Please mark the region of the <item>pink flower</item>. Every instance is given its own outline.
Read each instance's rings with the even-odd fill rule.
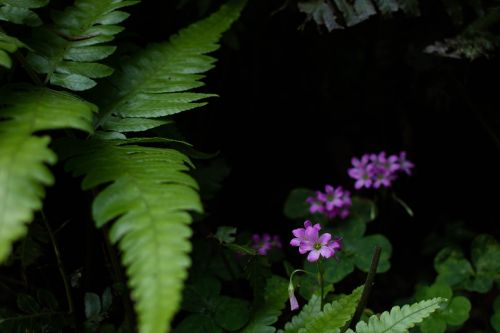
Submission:
[[[309,252],[307,259],[310,262],[315,262],[322,256],[326,258],[329,258],[335,255],[335,253],[341,249],[341,238],[332,239],[332,234],[326,233],[319,235],[320,228],[319,223],[312,227],[310,221],[306,221],[304,224],[305,228],[294,229],[292,232],[296,238],[295,238],[289,243],[293,246],[298,246],[300,254],[305,254]]]
[[[272,249],[273,247],[280,248],[282,247],[281,240],[280,242],[279,236],[276,235],[271,238],[271,236],[267,233],[263,233],[262,237],[258,234],[254,234],[252,237],[252,247],[258,251],[256,252],[260,255],[266,255],[268,251]]]

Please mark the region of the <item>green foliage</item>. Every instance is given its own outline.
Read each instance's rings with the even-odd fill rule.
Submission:
[[[339,332],[342,327],[350,320],[355,310],[361,296],[363,288],[358,286],[350,295],[341,296],[332,302],[327,304],[320,310],[320,300],[317,295],[313,295],[308,303],[297,316],[293,317],[291,321],[285,325],[284,330],[279,330],[278,333],[328,333]]]
[[[45,327],[47,331],[56,332],[60,331],[64,324],[66,324],[63,314],[55,297],[52,293],[44,289],[38,289],[35,295],[19,293],[17,297],[16,302],[17,307],[16,311],[10,311],[0,308],[0,332],[15,332],[21,333],[29,331],[39,331],[39,327]]]
[[[8,53],[14,53],[18,48],[25,47],[25,44],[13,37],[7,35],[0,30],[0,66],[7,67],[5,68],[10,68],[12,64],[12,61]]]
[[[109,130],[120,130],[112,123],[120,123],[131,118],[159,118],[195,108],[207,104],[198,100],[216,95],[191,92],[186,92],[202,85],[200,73],[205,72],[212,68],[215,59],[204,54],[217,50],[219,46],[218,42],[223,32],[227,30],[237,17],[245,1],[239,0],[234,2],[229,6],[222,6],[217,13],[182,30],[176,35],[170,38],[169,42],[151,45],[124,65],[121,71],[112,77],[114,84],[114,90],[108,94],[112,96],[108,101],[102,118],[99,123]],[[132,126],[129,130],[140,131],[141,128]],[[148,128],[152,128],[160,125],[151,124]]]
[[[401,308],[398,306],[393,307],[390,312],[385,311],[380,316],[374,315],[369,318],[368,322],[361,322],[357,323],[355,333],[405,333],[416,324],[421,322],[440,307],[440,306],[445,300],[441,298],[434,298],[429,300],[425,300],[411,305],[405,305]],[[349,329],[347,333],[353,333],[353,330]]]
[[[41,200],[44,196],[44,186],[52,185],[54,181],[53,176],[45,164],[54,164],[57,156],[48,147],[50,140],[49,136],[37,136],[32,134],[39,131],[67,128],[79,129],[90,133],[93,129],[91,123],[92,115],[96,110],[95,106],[67,93],[25,85],[17,86],[4,86],[0,91],[0,98],[3,106],[0,110],[0,163],[0,224],[0,262],[4,261],[11,251],[11,244],[26,234],[26,224],[32,220],[34,211],[41,209]]]
[[[43,7],[49,3],[49,0],[0,0],[0,20],[11,22],[11,23],[22,24],[35,27],[41,25],[42,22],[38,15],[30,9]]]
[[[84,308],[86,320],[84,324],[86,331],[93,332],[97,331],[101,322],[108,317],[108,313],[110,309],[112,302],[112,293],[110,288],[106,288],[101,297],[94,293],[85,293],[84,298]]]
[[[92,214],[98,227],[116,219],[110,230],[110,241],[118,244],[123,253],[122,261],[127,268],[132,297],[138,317],[139,333],[166,332],[169,323],[179,306],[181,289],[190,263],[188,253],[191,247],[188,239],[191,235],[189,211],[202,212],[197,183],[185,173],[191,163],[185,155],[173,149],[144,146],[150,144],[168,144],[173,140],[140,138],[125,140],[123,134],[108,132],[112,135],[102,135],[86,142],[73,142],[67,167],[76,176],[85,175],[82,185],[85,190],[110,183],[94,200]],[[115,121],[136,119],[126,124],[137,131],[152,127],[150,118],[168,115],[195,107],[188,102],[207,96],[206,94],[188,93],[171,93],[175,91],[191,89],[201,85],[201,76],[192,74],[209,70],[214,59],[201,54],[218,49],[217,42],[221,35],[238,16],[245,1],[235,1],[222,7],[217,13],[183,30],[169,42],[152,46],[132,59],[113,79],[119,90],[113,97],[98,122],[115,131],[124,129],[107,122],[111,119]],[[236,329],[245,324],[249,317],[240,301],[220,300],[215,321],[225,329]],[[231,322],[222,322],[220,313],[225,313],[225,309],[236,306],[237,301],[241,316],[233,316]],[[119,2],[121,6],[132,2]]]
[[[342,327],[351,319],[355,311],[363,290],[363,287],[358,287],[349,295],[340,297],[332,302],[325,305],[321,311],[313,316],[306,318],[305,323],[305,329],[299,330],[299,333],[328,333],[339,332]]]
[[[306,218],[310,216],[309,209],[309,204],[305,201],[309,197],[314,196],[314,191],[308,189],[302,188],[298,188],[291,191],[286,200],[284,206],[284,215],[291,219],[299,219]]]
[[[236,233],[237,229],[238,228],[226,226],[220,226],[217,230],[215,237],[219,242],[224,243],[232,243],[236,240],[234,234]]]
[[[250,310],[250,304],[246,301],[241,299],[220,295],[221,285],[217,279],[210,277],[203,277],[186,284],[183,297],[183,309],[192,313],[185,318],[174,330],[175,333],[190,332],[211,332],[236,331],[243,327],[249,320],[251,315]]]
[[[186,270],[190,263],[187,253],[190,249],[189,237],[191,233],[189,225],[191,218],[187,211],[202,211],[201,205],[196,190],[197,186],[193,179],[183,172],[188,170],[189,159],[176,150],[135,145],[125,140],[106,140],[94,139],[80,144],[73,157],[65,166],[76,176],[86,175],[82,183],[83,189],[88,189],[111,182],[94,200],[92,212],[98,228],[112,220],[117,219],[110,230],[110,238],[113,243],[119,242],[119,246],[123,253],[123,262],[126,266],[133,298],[136,303],[140,332],[164,332],[179,303],[182,283],[186,276]]]
[[[438,273],[437,281],[444,282],[455,288],[484,293],[488,292],[492,287],[494,282],[499,281],[500,265],[498,259],[500,256],[500,245],[491,235],[479,235],[473,241],[471,247],[471,261],[467,260],[462,251],[456,248],[448,247],[441,250],[435,258],[434,263],[435,268]]]
[[[251,318],[249,322],[240,333],[273,333],[277,330],[272,325],[277,321],[288,297],[287,289],[288,287],[288,281],[280,277],[274,275],[268,279],[263,293],[254,303]]]
[[[418,289],[416,295],[416,300],[419,301],[436,297],[440,297],[448,300],[447,304],[442,304],[441,308],[434,313],[425,321],[420,326],[420,328],[423,333],[441,333],[445,332],[447,326],[457,326],[461,325],[469,318],[469,314],[471,307],[470,301],[465,296],[453,296],[453,292],[450,286],[441,282],[437,282],[430,286],[423,286]]]
[[[283,330],[278,330],[278,333],[299,333],[301,329],[304,329],[307,321],[321,311],[321,304],[320,297],[313,295],[309,301],[296,316],[295,316],[287,323],[285,325]]]
[[[377,0],[373,1],[367,0],[350,1],[346,0],[313,0],[311,1],[304,1],[298,2],[298,9],[307,15],[307,20],[313,20],[318,26],[325,26],[328,31],[332,31],[336,29],[342,29],[346,27],[350,27],[360,23],[377,14],[378,12],[386,16],[396,12],[401,11],[410,15],[419,15],[419,6],[417,0]]]
[[[74,5],[69,7],[64,12],[55,12],[53,16],[54,25],[50,28],[35,29],[33,38],[35,42],[31,45],[37,52],[29,54],[27,61],[40,73],[48,75],[46,80],[52,84],[76,91],[88,90],[97,84],[93,79],[106,77],[114,73],[111,67],[95,62],[104,59],[113,53],[117,47],[105,44],[112,41],[115,35],[124,29],[117,25],[128,17],[127,13],[118,10],[118,9],[138,3],[138,1],[124,0],[77,0]]]

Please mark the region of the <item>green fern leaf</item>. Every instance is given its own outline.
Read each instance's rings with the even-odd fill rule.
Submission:
[[[300,329],[298,333],[334,333],[339,332],[342,327],[351,319],[355,311],[363,290],[363,287],[358,287],[349,295],[343,296],[329,304],[325,305],[322,311],[310,317],[306,318],[305,325],[305,329]]]
[[[11,60],[8,53],[14,53],[17,49],[26,46],[22,42],[15,38],[7,35],[0,31],[0,66],[7,67],[5,68],[10,68],[12,64]]]
[[[259,302],[259,306],[253,314],[249,324],[240,333],[273,333],[277,330],[272,325],[277,321],[282,309],[284,308],[285,303],[288,298],[288,281],[278,276],[273,276],[268,279],[264,292],[264,298],[262,302]]]
[[[419,323],[439,308],[442,303],[446,301],[444,298],[434,298],[429,300],[425,300],[411,305],[405,305],[401,308],[398,306],[393,307],[390,312],[384,312],[378,317],[375,315],[370,317],[368,323],[360,322],[356,325],[356,333],[404,333],[408,332],[408,329],[414,327],[416,323]],[[352,330],[348,330],[347,332],[352,332]]]
[[[170,320],[178,308],[183,281],[187,274],[186,270],[190,264],[188,253],[191,247],[188,239],[191,234],[189,226],[191,219],[188,211],[202,211],[195,181],[184,172],[188,170],[189,159],[178,151],[171,149],[139,146],[134,144],[138,140],[102,140],[95,139],[74,146],[79,154],[70,159],[66,166],[70,170],[77,176],[85,175],[82,185],[85,190],[111,182],[94,200],[92,213],[98,227],[116,219],[110,231],[111,242],[118,242],[120,249],[124,252],[122,260],[126,267],[138,317],[139,333],[166,333]]]
[[[37,136],[31,135],[37,131],[65,128],[72,128],[92,132],[92,112],[97,111],[93,105],[66,93],[50,90],[46,88],[27,86],[5,86],[0,91],[0,98],[3,108],[0,109],[0,172],[0,262],[4,261],[11,251],[12,243],[25,235],[27,231],[26,224],[32,220],[34,211],[40,209],[42,199],[44,195],[44,187],[53,184],[53,176],[45,164],[54,164],[57,156],[47,147],[51,139],[47,136]]]
[[[107,77],[113,73],[112,68],[96,62],[109,56],[115,51],[116,47],[102,44],[113,40],[114,36],[124,29],[118,25],[130,15],[118,9],[138,3],[138,1],[124,0],[77,0],[74,5],[61,12],[57,12],[53,15],[54,25],[51,29],[37,29],[34,33],[34,41],[33,46],[37,53],[29,54],[27,59],[30,64],[39,73],[47,75],[47,79],[51,84],[77,91],[88,90],[97,84],[93,79]]]
[[[122,129],[115,126],[116,118],[154,118],[166,116],[198,107],[207,103],[197,101],[216,95],[188,92],[186,91],[203,85],[201,73],[205,72],[212,68],[215,59],[204,54],[214,51],[219,48],[218,42],[221,36],[238,17],[245,3],[245,0],[235,0],[222,6],[219,11],[181,31],[167,42],[150,46],[131,61],[125,65],[120,73],[113,77],[116,90],[113,98],[109,101],[100,124],[111,130],[118,131]],[[128,129],[132,131],[142,131],[141,126],[139,122],[137,127]]]
[[[42,24],[42,22],[38,15],[30,9],[39,8],[44,6],[48,4],[49,0],[0,0],[0,20],[8,21],[9,22],[18,24],[22,24],[30,26],[38,26]]]
[[[291,321],[285,324],[284,330],[278,330],[278,333],[297,333],[305,327],[305,323],[308,319],[313,317],[318,314],[321,310],[320,306],[321,306],[320,298],[314,294],[309,301],[300,312],[300,313],[292,318]]]

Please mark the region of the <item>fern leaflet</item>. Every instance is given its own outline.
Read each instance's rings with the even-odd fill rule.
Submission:
[[[339,332],[342,327],[350,320],[356,309],[357,304],[361,296],[363,287],[358,287],[349,295],[340,297],[339,299],[325,305],[322,311],[313,316],[306,318],[305,323],[305,329],[300,329],[298,333],[330,333]]]
[[[26,46],[22,42],[15,38],[7,35],[0,30],[0,66],[7,67],[5,68],[10,68],[12,64],[12,61],[7,53],[14,53],[17,49]]]
[[[49,136],[36,136],[31,134],[37,131],[64,128],[71,128],[92,132],[92,113],[96,111],[95,106],[66,93],[38,87],[26,86],[5,86],[0,91],[0,98],[3,106],[0,110],[0,141],[0,262],[4,261],[11,251],[11,244],[26,234],[26,224],[32,220],[34,211],[40,209],[44,191],[43,187],[53,184],[53,176],[45,164],[55,164],[57,157],[48,147],[50,140]]]
[[[0,20],[8,21],[9,22],[18,24],[22,24],[30,26],[38,26],[42,24],[42,22],[38,15],[30,9],[39,8],[44,6],[48,4],[49,0],[0,0]]]
[[[309,301],[300,312],[300,313],[292,318],[291,321],[285,324],[284,330],[278,330],[278,333],[297,333],[305,327],[305,323],[307,319],[312,317],[321,311],[320,304],[321,304],[319,296],[313,295]]]
[[[411,305],[405,305],[401,308],[398,306],[393,307],[390,312],[385,311],[378,317],[375,315],[370,317],[368,323],[360,322],[356,325],[356,333],[405,333],[416,324],[420,322],[438,309],[445,299],[441,298],[434,298],[429,300],[425,300]],[[347,333],[355,333],[351,330],[348,330]]]
[[[212,68],[215,59],[205,54],[219,48],[218,42],[221,36],[237,18],[245,3],[245,0],[234,0],[206,19],[199,21],[180,31],[178,35],[172,36],[168,42],[152,45],[138,55],[125,65],[120,73],[112,77],[116,88],[114,92],[114,97],[107,101],[107,106],[100,123],[106,129],[119,131],[124,129],[117,125],[121,119],[136,118],[142,119],[163,117],[201,106],[207,103],[196,101],[216,95],[190,92],[186,91],[203,85],[201,73],[205,72]],[[138,127],[128,127],[127,131],[142,131],[141,123],[137,121]],[[162,124],[149,123],[148,129]]]
[[[133,297],[138,315],[139,333],[158,333],[166,331],[169,322],[178,306],[183,281],[187,275],[186,270],[190,263],[188,252],[190,248],[189,238],[191,231],[188,225],[191,221],[188,210],[201,212],[202,208],[196,189],[197,185],[191,177],[184,173],[188,169],[189,159],[176,150],[141,146],[122,140],[103,140],[95,139],[79,144],[78,155],[74,156],[65,166],[77,176],[85,175],[82,185],[85,190],[111,182],[94,200],[92,213],[98,227],[110,221],[116,219],[110,231],[111,242],[118,242],[123,254],[122,262],[126,265]]]
[[[124,29],[118,24],[127,18],[128,14],[117,9],[135,4],[139,1],[128,0],[77,0],[74,5],[69,7],[65,11],[53,14],[54,27],[50,29],[37,29],[34,33],[34,39],[33,48],[38,52],[29,55],[27,59],[37,72],[47,75],[47,81],[54,85],[61,86],[72,90],[79,91],[90,89],[97,84],[93,79],[107,77],[113,73],[112,68],[97,62],[109,56],[115,51],[116,47],[102,44],[112,41],[115,35]]]

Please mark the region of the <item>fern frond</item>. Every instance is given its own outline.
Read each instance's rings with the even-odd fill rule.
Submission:
[[[162,117],[199,107],[207,103],[197,101],[216,95],[189,92],[185,91],[204,85],[200,80],[204,77],[199,74],[207,71],[212,68],[215,59],[204,54],[214,51],[219,48],[218,42],[221,36],[238,17],[246,0],[233,0],[220,8],[220,10],[203,20],[197,22],[170,38],[168,42],[152,45],[145,50],[123,67],[122,71],[114,77],[114,82],[117,89],[113,98],[109,102],[100,123],[107,129],[118,131],[123,129],[115,125],[117,118],[153,118]],[[142,127],[139,121],[136,128],[130,128],[129,131],[141,131]],[[115,117],[114,121],[111,116]]]
[[[116,47],[103,44],[113,40],[115,35],[124,29],[118,24],[127,18],[128,14],[118,9],[138,3],[138,1],[126,0],[76,0],[75,4],[62,12],[53,15],[54,25],[51,29],[37,29],[34,34],[34,41],[33,46],[37,53],[28,55],[27,60],[39,74],[47,74],[47,81],[54,85],[61,86],[72,90],[79,91],[90,89],[97,84],[93,79],[107,77],[113,73],[113,69],[97,62],[109,56],[115,51]]]
[[[278,333],[298,333],[302,329],[304,329],[306,320],[312,317],[321,311],[321,305],[320,298],[314,294],[309,301],[300,312],[300,313],[292,318],[291,321],[285,324],[284,330],[278,330]]]
[[[25,47],[24,43],[13,37],[9,36],[4,33],[0,31],[0,65],[7,68],[11,68],[12,62],[8,53],[14,53],[18,48]]]
[[[264,292],[264,298],[262,302],[259,302],[259,307],[255,310],[249,323],[240,333],[273,333],[277,330],[271,325],[276,322],[288,298],[288,281],[278,276],[273,276],[268,279]]]
[[[42,7],[48,4],[50,0],[0,0],[0,20],[11,22],[11,23],[22,24],[30,26],[38,26],[42,24],[42,21],[36,13],[31,10],[33,9]]]
[[[7,86],[0,89],[0,100],[3,107],[0,110],[0,167],[0,263],[10,254],[12,243],[26,234],[27,229],[25,224],[32,220],[34,211],[40,209],[42,199],[44,195],[44,187],[53,184],[53,176],[45,164],[55,164],[57,155],[47,147],[51,139],[47,136],[37,136],[31,135],[37,131],[65,128],[79,129],[88,132],[92,132],[92,113],[96,111],[95,106],[69,94],[38,87],[26,86]]]
[[[77,176],[85,175],[82,185],[85,190],[111,182],[94,200],[92,213],[98,227],[116,219],[110,230],[110,240],[118,244],[123,253],[122,260],[126,267],[138,317],[139,333],[164,333],[179,304],[182,284],[190,264],[188,253],[191,247],[188,239],[191,234],[189,226],[191,219],[188,211],[202,211],[195,181],[185,173],[190,162],[186,156],[173,149],[148,147],[136,145],[134,141],[120,140],[109,141],[95,139],[80,144],[77,154],[65,166]]]
[[[360,322],[356,325],[356,333],[405,333],[416,324],[421,322],[433,312],[440,308],[440,305],[446,300],[442,298],[434,298],[429,300],[425,300],[411,305],[405,305],[401,308],[398,306],[393,307],[390,312],[383,312],[379,317],[375,315],[370,317],[368,323]],[[347,331],[348,332],[353,333],[352,329]]]
[[[342,327],[351,319],[355,311],[363,290],[363,287],[358,287],[349,295],[343,296],[331,303],[325,305],[322,311],[310,317],[306,318],[305,323],[305,329],[300,329],[299,333],[332,333],[339,332]]]

